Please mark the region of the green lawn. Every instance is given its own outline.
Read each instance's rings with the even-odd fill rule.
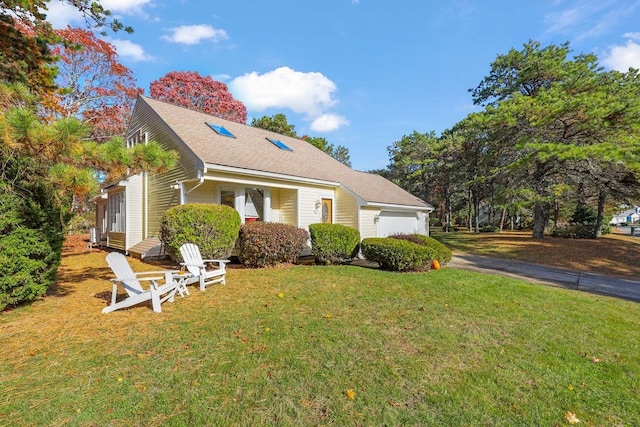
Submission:
[[[0,315],[0,425],[156,426],[213,425],[429,425],[538,426],[569,425],[565,413],[571,412],[585,425],[640,425],[640,304],[448,268],[419,274],[398,274],[352,266],[334,267],[295,266],[264,270],[231,269],[225,286],[213,287],[163,306],[163,314],[155,314],[145,306],[106,315],[99,314],[105,302],[94,295],[109,288],[103,253],[94,253],[65,258],[58,290],[44,301]]]

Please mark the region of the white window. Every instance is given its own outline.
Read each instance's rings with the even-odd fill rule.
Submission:
[[[109,219],[109,230],[113,232],[125,232],[125,192],[123,191],[118,193],[110,195],[108,203]]]
[[[128,138],[126,142],[127,148],[132,148],[136,145],[143,143],[146,144],[147,140],[147,134],[146,132],[142,132],[142,130],[140,130]]]

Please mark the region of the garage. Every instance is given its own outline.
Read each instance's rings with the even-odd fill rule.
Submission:
[[[426,214],[419,212],[385,211],[381,211],[378,216],[377,231],[377,237],[385,237],[396,234],[426,234]]]

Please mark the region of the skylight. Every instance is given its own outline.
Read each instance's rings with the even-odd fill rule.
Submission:
[[[275,139],[267,138],[268,140],[282,150],[293,151],[293,150],[284,143],[282,141]]]
[[[224,136],[234,138],[236,137],[227,129],[222,126],[217,126],[207,122],[206,124],[218,134]]]

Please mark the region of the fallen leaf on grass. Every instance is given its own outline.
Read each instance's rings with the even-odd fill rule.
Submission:
[[[568,410],[565,414],[565,418],[569,423],[570,424],[576,424],[580,422],[580,421],[575,414],[569,411]]]
[[[345,393],[348,399],[352,400],[354,399],[356,394],[353,389],[348,389]]]

